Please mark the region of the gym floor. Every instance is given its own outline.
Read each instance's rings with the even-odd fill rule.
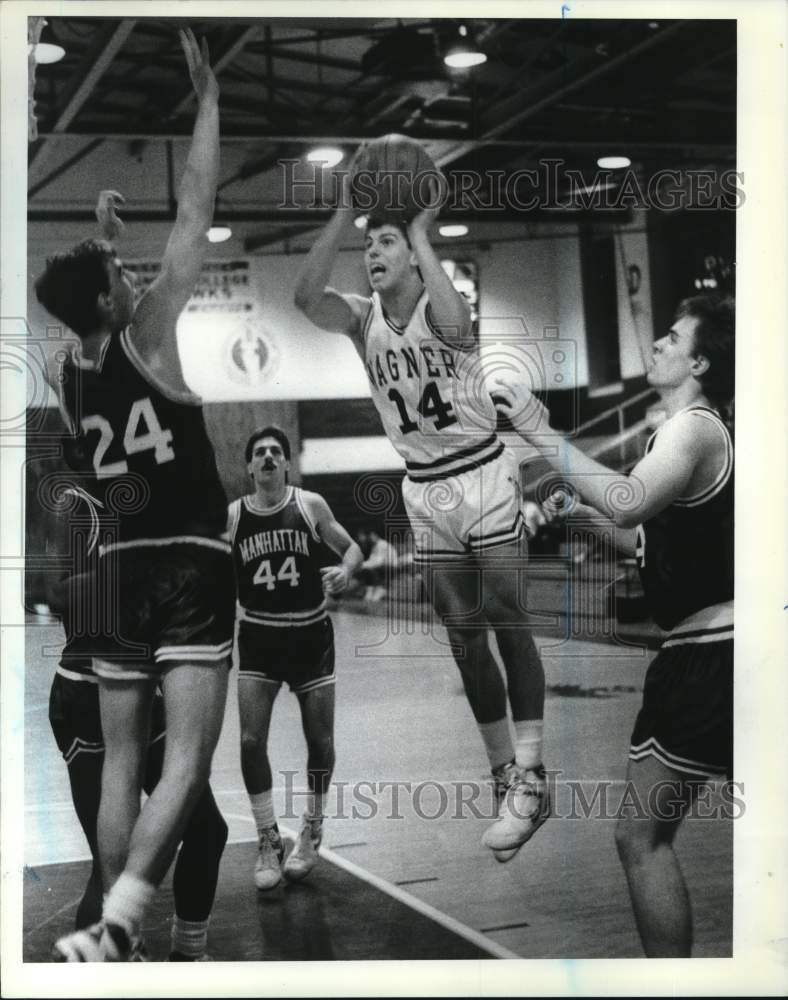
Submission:
[[[546,669],[545,764],[553,774],[555,814],[509,864],[498,864],[480,842],[492,809],[486,759],[440,628],[343,611],[333,614],[337,641],[336,768],[320,863],[305,882],[258,895],[251,879],[256,852],[255,833],[241,777],[234,671],[223,732],[214,762],[212,786],[230,829],[211,925],[209,951],[216,961],[299,961],[310,960],[642,957],[613,840],[614,812],[622,797],[628,739],[653,649],[537,636]],[[62,634],[60,626],[30,619],[26,676],[24,962],[46,962],[54,939],[70,929],[89,867],[87,846],[71,806],[65,763],[58,753],[47,720],[48,691]],[[703,958],[732,955],[732,822],[690,817],[677,837],[677,848],[694,904],[696,955]],[[297,832],[303,801],[305,750],[296,700],[285,687],[275,707],[270,744],[280,828],[292,838]],[[167,957],[172,896],[167,879],[144,929],[152,959]]]

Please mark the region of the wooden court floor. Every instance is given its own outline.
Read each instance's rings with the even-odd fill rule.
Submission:
[[[234,676],[211,782],[230,829],[211,926],[210,953],[217,960],[544,958],[641,957],[613,839],[614,811],[622,793],[628,738],[641,696],[643,676],[654,651],[594,642],[537,637],[546,667],[545,762],[553,777],[556,814],[508,865],[499,865],[480,842],[492,808],[485,755],[440,628],[341,611],[334,615],[337,644],[336,772],[325,828],[324,857],[306,882],[257,895],[250,878],[255,856],[254,830],[240,774]],[[47,961],[52,940],[70,928],[87,871],[87,848],[71,805],[65,767],[50,732],[47,717],[48,691],[61,634],[59,625],[37,623],[28,630],[25,719],[24,961]],[[732,954],[732,822],[698,817],[687,820],[676,841],[695,907],[696,956],[723,957]],[[295,835],[303,802],[305,752],[296,699],[284,688],[276,705],[269,744],[281,827]],[[172,892],[166,882],[145,931],[153,958],[166,957]]]

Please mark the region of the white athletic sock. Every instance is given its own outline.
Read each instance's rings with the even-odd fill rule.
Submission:
[[[276,825],[276,818],[274,813],[272,791],[270,789],[263,792],[249,795],[249,799],[253,816],[257,827],[258,835],[265,829]]]
[[[186,921],[180,918],[175,914],[172,919],[171,934],[171,951],[175,952],[188,958],[196,960],[202,957],[206,953],[209,921]]]
[[[519,767],[531,769],[536,767],[542,763],[543,720],[514,720],[516,738],[515,747],[515,761]]]
[[[122,926],[131,939],[138,936],[145,913],[153,899],[156,891],[155,886],[131,873],[123,872],[108,893],[104,903],[103,914],[104,921]]]
[[[514,755],[509,719],[505,717],[490,723],[477,723],[478,728],[485,745],[491,769],[495,768],[512,760]]]

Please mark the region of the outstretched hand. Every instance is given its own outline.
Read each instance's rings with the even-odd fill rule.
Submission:
[[[116,203],[125,204],[125,199],[119,192],[111,190],[102,190],[99,195],[95,213],[103,237],[108,240],[113,240],[125,230],[124,222],[116,215]]]
[[[328,594],[336,594],[342,592],[347,588],[350,578],[349,570],[342,564],[325,567],[320,569],[324,591]]]
[[[210,58],[207,42],[204,36],[199,46],[191,29],[187,28],[179,32],[181,43],[187,63],[192,84],[200,102],[207,100],[218,100],[219,90],[218,84],[210,65]]]
[[[497,410],[507,417],[518,432],[527,439],[537,438],[550,432],[549,411],[526,385],[522,377],[509,372],[505,372],[490,379],[488,384],[490,393]]]
[[[534,538],[537,534],[540,528],[548,523],[548,519],[539,504],[532,501],[526,500],[522,502],[521,508],[528,538]]]
[[[565,489],[555,489],[542,504],[541,510],[548,523],[559,525],[578,513],[581,505],[577,494],[569,492]]]

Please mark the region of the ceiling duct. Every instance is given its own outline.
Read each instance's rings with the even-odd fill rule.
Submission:
[[[361,69],[365,76],[380,76],[403,80],[442,80],[446,78],[439,57],[433,32],[423,33],[412,29],[400,28],[384,36],[367,50],[361,60]]]

